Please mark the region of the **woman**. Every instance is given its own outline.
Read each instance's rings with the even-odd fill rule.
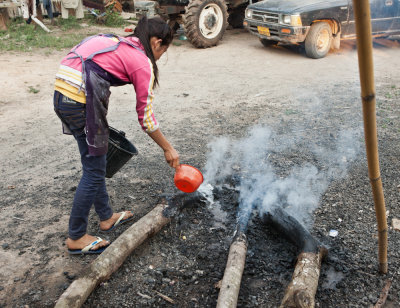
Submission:
[[[73,48],[63,60],[56,76],[54,100],[55,111],[62,121],[64,133],[72,134],[77,141],[81,157],[83,173],[75,194],[74,200],[69,222],[69,235],[66,243],[69,253],[73,254],[90,253],[101,253],[110,243],[86,233],[90,208],[93,204],[100,219],[100,230],[109,231],[121,223],[131,220],[133,215],[131,211],[115,213],[111,209],[105,183],[106,159],[108,144],[109,129],[106,117],[110,93],[109,87],[129,84],[133,84],[136,94],[136,108],[139,122],[145,132],[163,149],[165,158],[169,165],[174,168],[179,167],[179,155],[160,130],[152,109],[153,93],[153,86],[158,85],[158,70],[156,62],[168,48],[173,38],[172,30],[161,18],[154,18],[148,19],[144,17],[139,22],[133,34],[123,38],[113,35],[100,35],[87,38]]]

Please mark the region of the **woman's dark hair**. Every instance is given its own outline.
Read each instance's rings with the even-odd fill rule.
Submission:
[[[169,26],[162,18],[158,17],[148,18],[144,15],[139,21],[135,29],[133,34],[127,36],[133,36],[139,38],[139,39],[145,50],[147,57],[151,60],[153,67],[153,71],[155,78],[154,82],[154,86],[158,85],[158,68],[151,48],[150,41],[150,37],[155,37],[162,40],[161,45],[169,46],[173,39],[173,31]]]

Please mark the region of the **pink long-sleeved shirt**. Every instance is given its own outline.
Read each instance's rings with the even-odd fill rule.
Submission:
[[[143,51],[144,49],[137,37],[125,37],[123,39],[128,41],[140,49],[140,51],[125,43],[121,42],[119,46],[115,51],[99,54],[92,59],[95,63],[121,81],[133,84],[136,94],[136,108],[139,122],[143,130],[147,132],[154,132],[159,126],[153,111],[153,91],[154,77],[152,64],[150,60]],[[76,90],[75,95],[79,96],[79,89],[82,84],[82,66],[80,58],[68,59],[75,54],[69,53],[62,61],[56,77],[61,83],[56,81],[56,90],[61,92],[71,86]],[[75,50],[80,55],[85,59],[95,52],[118,43],[118,39],[102,36],[97,36],[84,43]],[[64,92],[63,95],[69,95]]]

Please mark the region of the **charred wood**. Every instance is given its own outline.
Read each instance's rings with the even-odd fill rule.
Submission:
[[[295,218],[291,216],[284,210],[280,208],[274,208],[263,217],[263,221],[269,224],[281,234],[299,248],[300,252],[298,256],[294,272],[291,281],[286,289],[280,308],[313,308],[315,305],[315,295],[317,290],[321,267],[322,260],[327,254],[327,249],[304,228]]]
[[[302,252],[309,252],[318,253],[320,247],[322,246],[319,241],[314,238],[294,217],[289,215],[284,209],[278,208],[274,208],[262,217],[263,222],[270,225],[288,240],[298,247]]]

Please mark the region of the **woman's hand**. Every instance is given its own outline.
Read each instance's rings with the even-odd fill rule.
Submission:
[[[167,150],[164,151],[164,155],[167,162],[171,167],[176,168],[179,166],[179,155],[177,151],[172,147],[171,149]]]
[[[164,135],[162,133],[160,129],[158,129],[153,132],[149,133],[149,135],[164,151],[164,155],[167,162],[171,167],[176,168],[179,166],[179,155],[178,153],[168,141]]]

